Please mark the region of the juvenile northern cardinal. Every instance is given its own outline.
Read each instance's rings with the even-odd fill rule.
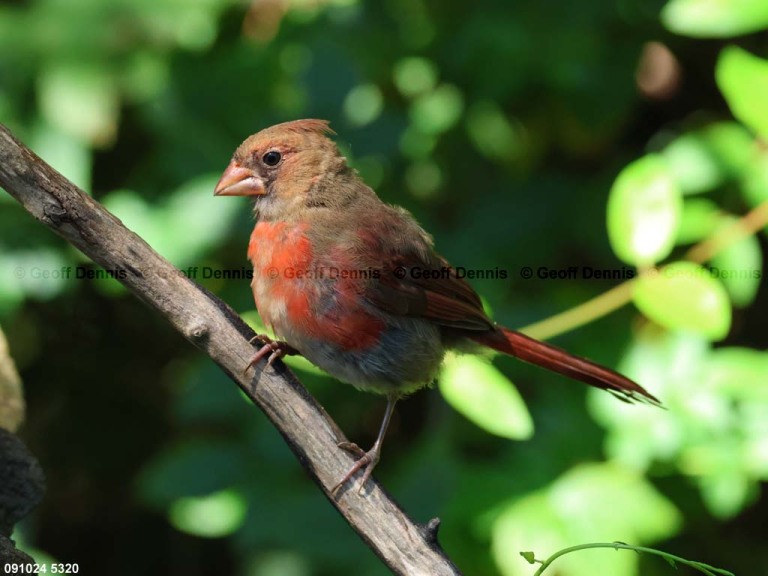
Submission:
[[[452,273],[431,278],[424,270],[445,270],[449,263],[434,251],[432,239],[406,210],[383,203],[350,167],[328,135],[334,134],[325,120],[305,119],[272,126],[252,135],[239,146],[216,187],[215,196],[254,196],[256,224],[250,238],[247,255],[254,265],[252,288],[258,312],[280,341],[267,339],[248,366],[268,356],[268,363],[287,354],[299,354],[343,382],[388,396],[387,408],[377,440],[367,453],[352,443],[339,444],[360,457],[334,490],[338,488],[364,467],[361,490],[379,459],[382,442],[397,399],[434,381],[446,349],[476,343],[611,392],[628,401],[637,400],[658,404],[658,400],[636,383],[614,371],[494,323],[484,312],[479,296],[469,284]]]

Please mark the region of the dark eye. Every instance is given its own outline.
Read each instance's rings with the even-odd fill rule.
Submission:
[[[268,166],[276,166],[280,162],[281,158],[281,154],[278,152],[273,150],[273,151],[266,152],[262,158],[263,162]]]

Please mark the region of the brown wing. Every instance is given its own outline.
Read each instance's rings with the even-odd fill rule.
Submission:
[[[367,282],[363,295],[370,303],[384,311],[397,315],[421,317],[431,320],[440,325],[473,331],[487,331],[494,326],[483,310],[479,296],[467,282],[456,276],[456,271],[441,257],[433,251],[430,238],[412,219],[408,214],[406,219],[401,211],[390,212],[391,221],[384,219],[357,233],[358,239],[362,241],[361,255],[382,254],[381,262],[371,263],[372,267],[380,271],[380,277]]]

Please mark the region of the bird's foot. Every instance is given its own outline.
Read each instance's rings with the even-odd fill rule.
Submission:
[[[272,340],[269,336],[260,334],[253,337],[249,342],[252,344],[257,340],[265,342],[250,360],[243,372],[244,373],[264,358],[268,356],[267,366],[271,366],[274,361],[288,355],[300,354],[297,350],[285,342]]]
[[[337,446],[355,455],[359,458],[343,478],[332,488],[331,493],[334,494],[356,474],[361,469],[365,468],[365,470],[357,493],[362,493],[363,488],[370,477],[372,472],[380,458],[381,447],[379,442],[375,443],[372,449],[366,452],[360,448],[357,444],[350,442],[340,442]]]

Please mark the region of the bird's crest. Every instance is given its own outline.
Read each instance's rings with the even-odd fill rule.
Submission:
[[[276,125],[273,128],[280,130],[286,130],[298,133],[314,133],[320,135],[333,135],[336,133],[329,127],[329,121],[318,119],[301,119]]]

